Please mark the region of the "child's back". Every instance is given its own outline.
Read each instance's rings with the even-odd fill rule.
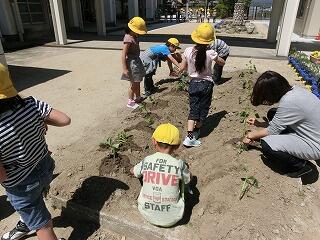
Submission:
[[[148,156],[134,167],[132,172],[138,178],[143,177],[143,185],[138,200],[138,209],[148,222],[158,226],[169,227],[175,224],[183,217],[185,204],[184,203],[184,195],[181,189],[184,189],[184,184],[189,184],[191,175],[185,162],[181,160],[176,159],[170,155],[180,144],[179,130],[171,124],[163,124],[158,127],[153,135],[153,143],[157,151],[155,154]]]
[[[190,182],[190,173],[184,161],[175,159],[175,158],[168,154],[158,152],[147,157],[134,168],[134,174],[138,177],[143,176],[143,184],[138,201],[138,209],[149,222],[155,225],[164,226],[171,226],[177,222],[182,218],[184,211],[184,200],[181,192],[180,181],[182,181],[186,184]]]

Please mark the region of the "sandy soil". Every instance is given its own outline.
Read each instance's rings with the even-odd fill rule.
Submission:
[[[248,98],[252,84],[260,73],[245,70],[226,73],[228,77],[223,84],[216,86],[211,110],[202,130],[201,138],[203,142],[202,147],[190,149],[182,147],[176,152],[176,157],[184,159],[190,164],[190,168],[195,177],[192,186],[194,194],[188,197],[186,216],[171,234],[181,239],[191,236],[196,239],[212,239],[213,234],[218,239],[317,239],[320,235],[320,231],[316,229],[320,222],[320,216],[317,210],[319,206],[317,200],[319,196],[319,189],[313,184],[318,178],[318,171],[316,165],[312,165],[315,169],[313,173],[302,179],[292,179],[277,173],[277,166],[262,160],[259,147],[244,152],[238,143],[248,128],[243,122],[246,115],[264,117],[268,108],[264,107],[253,108],[249,103]],[[59,175],[52,188],[52,194],[113,215],[124,215],[130,222],[132,212],[136,212],[136,201],[140,188],[140,182],[129,174],[129,168],[154,151],[150,143],[151,134],[157,125],[164,122],[170,122],[174,124],[180,129],[183,137],[186,131],[185,126],[188,113],[188,94],[184,91],[177,91],[177,80],[172,79],[159,81],[160,92],[152,98],[147,100],[144,108],[134,111],[130,114],[121,114],[120,121],[108,137],[117,138],[117,134],[124,130],[129,138],[120,148],[118,156],[113,157],[111,152],[101,147],[96,143],[96,149],[86,154],[77,154],[77,166]],[[244,195],[241,190],[243,178],[254,176],[258,183],[257,187],[252,186]],[[74,144],[65,150],[74,152],[80,149],[80,145]],[[141,217],[138,221],[146,224]],[[102,122],[101,129],[105,127]]]
[[[129,176],[128,169],[147,155],[153,152],[150,141],[152,130],[161,122],[171,122],[177,125],[184,138],[188,107],[188,98],[186,92],[175,90],[177,82],[160,81],[169,73],[165,67],[160,68],[156,78],[162,90],[154,96],[155,104],[150,99],[146,101],[146,108],[155,122],[149,126],[150,120],[143,111],[129,111],[125,106],[126,83],[118,80],[121,70],[118,62],[120,51],[81,50],[48,48],[34,48],[7,55],[14,78],[19,85],[23,95],[33,95],[70,114],[74,123],[65,129],[49,128],[48,142],[56,161],[56,176],[51,189],[51,195],[62,197],[111,214],[118,214],[126,219],[147,225],[137,211],[136,202],[140,187],[139,181]],[[243,89],[244,80],[255,79],[258,73],[248,74],[240,79],[241,69],[245,69],[249,59],[237,58],[229,58],[225,67],[224,78],[232,77],[223,84],[215,87],[212,105],[208,120],[202,133],[203,144],[200,148],[186,149],[182,147],[176,152],[177,156],[188,161],[192,172],[197,177],[194,182],[194,195],[188,202],[188,215],[180,225],[169,231],[179,239],[213,239],[251,239],[304,239],[311,240],[320,238],[319,223],[319,182],[316,173],[308,179],[292,179],[274,172],[261,161],[260,152],[256,150],[246,151],[239,154],[235,144],[243,135],[245,128],[238,113],[245,109],[247,105],[245,98],[248,94],[248,89]],[[106,239],[107,233],[98,226],[87,223],[76,224],[66,221],[56,221],[56,228],[60,233],[73,234],[72,239]],[[110,159],[110,151],[98,146],[109,137],[116,138],[117,134],[124,130],[131,136],[119,152],[122,158]],[[281,73],[293,83],[297,77],[292,74],[285,61],[253,59],[259,73],[271,68]],[[240,202],[242,177],[253,176],[259,181],[259,188],[252,187]],[[4,215],[0,210],[0,228],[5,231],[12,227],[17,217],[10,212]],[[262,119],[267,108],[251,108],[252,115],[256,110]],[[122,237],[115,235],[114,240]],[[0,197],[3,204],[4,196]],[[73,216],[66,216],[69,220]]]

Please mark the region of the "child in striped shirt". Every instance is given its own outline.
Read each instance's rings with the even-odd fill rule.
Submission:
[[[219,57],[220,57],[226,61],[230,53],[230,48],[224,41],[220,39],[216,39],[210,46],[211,49],[216,51],[217,52]],[[220,64],[215,63],[214,67],[213,76],[212,76],[215,83],[218,84],[221,82],[221,78],[223,70],[223,65],[218,65]]]
[[[68,116],[57,110],[52,108],[46,103],[38,100],[32,97],[22,98],[19,96],[11,81],[8,69],[0,63],[0,184],[5,188],[7,196],[11,204],[19,214],[21,218],[14,229],[2,236],[1,240],[11,240],[18,239],[36,232],[39,240],[58,240],[53,230],[53,226],[50,213],[46,207],[43,198],[43,193],[48,187],[52,179],[54,166],[54,162],[49,153],[45,138],[46,128],[46,124],[60,127],[69,125],[71,120]]]

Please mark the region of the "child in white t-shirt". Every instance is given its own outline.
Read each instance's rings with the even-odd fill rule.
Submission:
[[[218,64],[223,66],[226,62],[220,57],[219,57],[217,52],[209,48],[209,46],[215,39],[214,27],[208,23],[204,23],[199,25],[195,31],[191,34],[192,40],[197,44],[193,47],[190,47],[186,49],[183,55],[184,58],[181,64],[181,69],[187,69],[188,74],[191,78],[189,88],[190,110],[188,120],[188,132],[186,137],[183,142],[183,145],[189,147],[200,146],[201,142],[198,140],[200,133],[200,129],[204,120],[205,120],[208,114],[211,104],[214,84],[212,76],[212,63],[215,62]]]
[[[159,125],[153,134],[152,142],[157,152],[155,154],[148,156],[134,167],[131,171],[134,176],[138,178],[143,177],[143,185],[138,200],[138,209],[147,221],[154,225],[165,227],[169,227],[172,226],[182,219],[184,212],[185,205],[184,194],[184,185],[190,182],[191,175],[187,166],[186,162],[176,159],[170,155],[178,148],[180,144],[179,130],[170,123]]]

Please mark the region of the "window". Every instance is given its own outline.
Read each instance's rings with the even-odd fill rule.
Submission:
[[[17,0],[18,5],[21,17],[21,19],[23,24],[35,24],[44,23],[45,21],[42,4],[41,5],[41,0]]]
[[[306,9],[307,3],[308,0],[300,0],[298,11],[297,16],[297,18],[303,18],[305,9]]]

